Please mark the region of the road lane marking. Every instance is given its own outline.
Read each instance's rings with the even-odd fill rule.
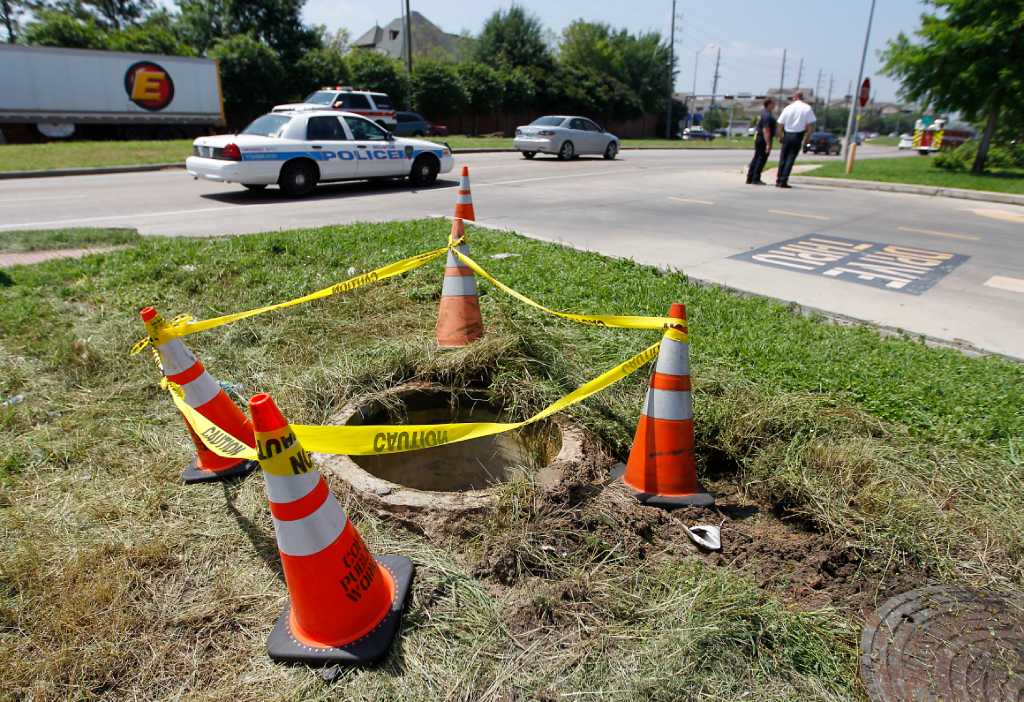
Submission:
[[[969,208],[963,211],[968,211],[982,217],[1016,223],[1024,223],[1024,213],[1020,213],[1004,210],[998,210],[978,208]]]
[[[823,221],[827,221],[831,219],[831,217],[819,215],[815,215],[791,211],[771,209],[767,212],[781,215],[788,216],[818,220]]]
[[[969,241],[981,241],[980,237],[955,233],[934,230],[900,226],[897,228],[901,231],[931,235]]]
[[[668,199],[680,202],[700,204],[707,205],[714,205],[716,202],[711,201],[696,199],[676,197],[677,196],[669,196]]]
[[[624,168],[612,167],[613,170],[590,171],[579,173],[502,181],[488,182],[487,181],[475,183],[473,187],[495,186],[554,180],[559,179],[592,177],[599,176],[617,176],[623,173],[640,172],[646,173],[664,170],[678,170],[678,165],[673,164],[669,166],[638,168]]]
[[[986,286],[1020,293],[1024,293],[1024,279],[1015,278],[1003,276],[993,276],[983,284]]]

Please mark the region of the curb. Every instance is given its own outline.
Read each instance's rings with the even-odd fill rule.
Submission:
[[[1024,195],[986,191],[895,183],[837,178],[794,175],[791,179],[794,183],[866,190],[930,196],[1009,204],[1024,206]]]
[[[0,172],[0,180],[24,178],[36,178],[110,174],[142,172],[184,168],[184,163],[177,162],[171,163],[154,164],[133,166],[119,166],[92,168],[83,168],[27,171],[16,171]]]

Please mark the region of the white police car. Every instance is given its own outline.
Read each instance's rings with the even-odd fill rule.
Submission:
[[[287,195],[300,196],[311,193],[319,182],[381,178],[408,177],[412,184],[422,186],[432,184],[439,173],[449,173],[454,166],[450,148],[424,140],[395,137],[372,121],[352,113],[318,109],[271,113],[259,117],[237,135],[223,135],[197,138],[193,144],[193,155],[186,160],[186,169],[190,176],[221,182],[238,183],[251,190],[259,190],[276,183]]]

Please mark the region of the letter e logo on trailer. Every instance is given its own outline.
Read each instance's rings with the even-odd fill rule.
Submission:
[[[132,64],[125,72],[124,83],[126,92],[133,103],[147,110],[156,111],[162,110],[170,104],[174,96],[174,84],[169,73],[158,64],[148,61],[143,61]]]

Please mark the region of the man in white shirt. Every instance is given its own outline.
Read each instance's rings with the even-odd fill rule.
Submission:
[[[803,101],[804,96],[802,91],[797,90],[792,97],[792,101],[781,113],[778,119],[778,124],[782,132],[780,162],[777,172],[776,187],[785,188],[790,188],[788,182],[789,176],[798,154],[811,135],[816,118],[810,105]]]

